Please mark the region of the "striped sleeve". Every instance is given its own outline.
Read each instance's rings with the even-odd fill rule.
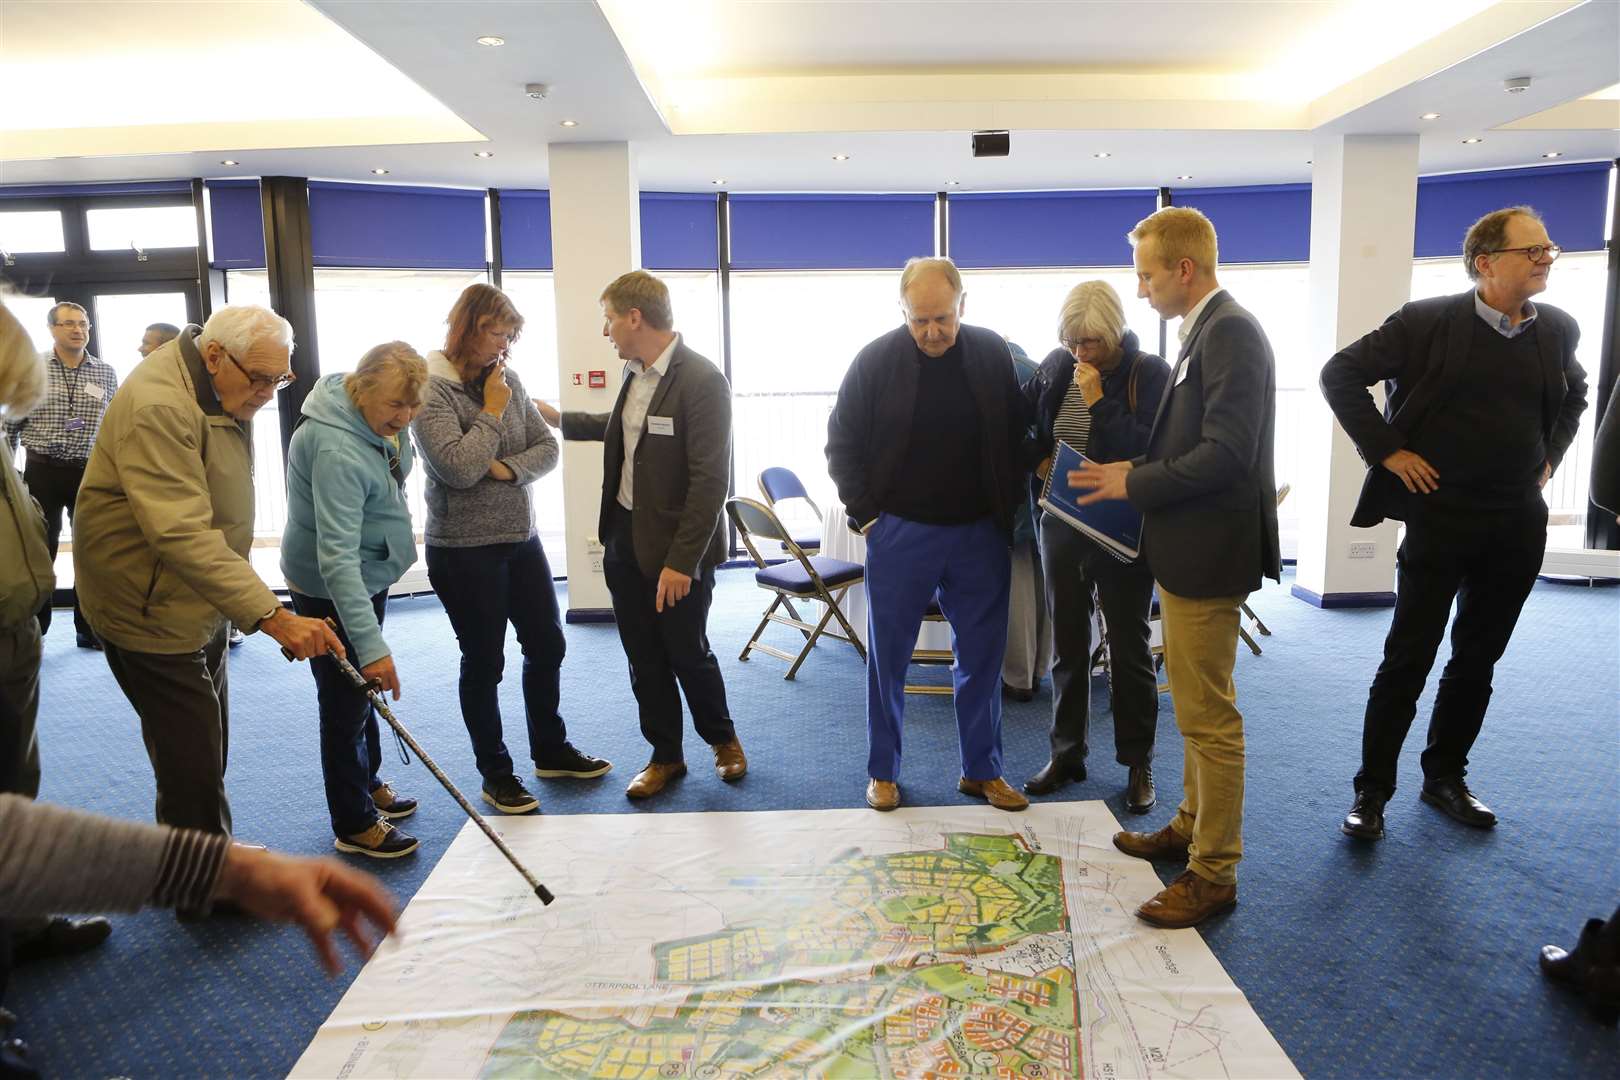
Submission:
[[[219,879],[230,840],[227,836],[184,829],[168,830],[168,836],[156,883],[148,902],[154,906],[196,910],[205,907],[210,900]]]

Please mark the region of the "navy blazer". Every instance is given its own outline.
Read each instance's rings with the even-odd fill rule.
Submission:
[[[1464,375],[1478,318],[1473,291],[1416,301],[1404,305],[1378,328],[1337,353],[1323,367],[1318,384],[1329,405],[1368,467],[1351,525],[1371,528],[1386,518],[1404,520],[1409,495],[1400,479],[1381,465],[1386,457],[1405,446],[1424,417],[1449,398]],[[1584,371],[1574,357],[1580,333],[1574,319],[1560,309],[1538,303],[1535,329],[1543,371],[1543,434],[1549,462],[1556,470],[1573,439],[1586,404],[1587,385]],[[1386,382],[1386,405],[1381,415],[1367,388],[1380,381]]]
[[[1224,290],[1211,299],[1188,335],[1156,415],[1146,454],[1127,475],[1128,499],[1145,514],[1141,548],[1156,581],[1176,596],[1212,599],[1247,594],[1259,587],[1263,576],[1280,580],[1281,565],[1274,472],[1275,366],[1271,345],[1255,318]]]

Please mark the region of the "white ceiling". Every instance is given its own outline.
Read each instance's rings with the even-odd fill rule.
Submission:
[[[276,174],[368,180],[382,167],[389,182],[535,187],[547,184],[547,145],[561,141],[632,141],[645,190],[714,190],[717,177],[731,190],[958,190],[1160,186],[1190,173],[1196,185],[1308,180],[1312,131],[1417,133],[1425,173],[1537,163],[1550,150],[1576,161],[1620,156],[1620,103],[1577,100],[1620,82],[1620,0],[1426,0],[1215,0],[1192,2],[805,0],[560,0],[524,4],[486,0],[314,0],[275,32],[313,18],[390,73],[398,102],[435,103],[474,141],[387,142],[386,124],[369,124],[366,138],[195,143],[178,153],[95,156],[93,134],[115,128],[137,142],[157,126],[128,123],[151,77],[125,77],[119,101],[51,129],[70,153],[23,161],[12,140],[71,87],[110,85],[83,74],[170,56],[196,102],[242,95],[241,117],[273,116],[285,103],[315,100],[340,117],[363,110],[333,107],[335,59],[285,46],[274,62],[249,62],[261,35],[242,31],[292,0],[200,4],[132,0],[114,5],[0,0],[0,71],[9,87],[37,88],[12,98],[0,127],[0,182],[58,182],[166,177]],[[40,7],[77,30],[55,40],[98,43],[94,67],[37,44]],[[1013,129],[1011,157],[972,160],[967,132],[995,125]],[[1532,74],[1529,93],[1504,95],[1502,78]],[[117,8],[118,33],[100,34],[106,7]],[[552,86],[542,102],[523,95],[532,80]],[[667,96],[692,84],[715,98]],[[507,39],[500,49],[474,43],[488,33]],[[357,80],[375,90],[386,76]]]

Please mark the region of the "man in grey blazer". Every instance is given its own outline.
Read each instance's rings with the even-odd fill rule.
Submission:
[[[624,383],[609,414],[562,413],[546,405],[541,411],[568,439],[604,442],[604,481],[599,524],[604,550],[603,566],[651,759],[626,788],[629,798],[651,797],[684,772],[680,691],[684,691],[697,733],[712,747],[717,775],[728,782],[742,777],[748,768],[727,707],[724,683],[705,631],[717,565],[725,559],[728,547],[723,510],[729,484],[731,436],[731,391],[721,371],[683,343],[675,331],[668,290],[664,283],[641,270],[618,277],[601,294],[605,334],[626,364]]]
[[[1144,514],[1141,544],[1160,596],[1165,659],[1178,726],[1184,736],[1184,798],[1173,821],[1155,833],[1120,832],[1113,843],[1128,854],[1148,859],[1186,855],[1188,871],[1137,910],[1138,917],[1162,927],[1190,927],[1236,903],[1236,866],[1240,859],[1245,757],[1243,726],[1232,679],[1243,600],[1267,577],[1281,578],[1274,475],[1275,367],[1271,347],[1256,319],[1217,284],[1217,240],[1211,222],[1195,209],[1172,207],[1155,212],[1130,232],[1140,293],[1163,318],[1180,318],[1181,352],[1159,407],[1146,455],[1134,461],[1086,466],[1069,474],[1072,485],[1095,489],[1080,502],[1125,498]]]

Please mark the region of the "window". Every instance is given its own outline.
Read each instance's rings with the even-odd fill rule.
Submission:
[[[525,320],[523,334],[512,348],[509,366],[516,372],[530,396],[557,403],[560,391],[554,282],[550,271],[508,271],[502,275],[502,287]],[[565,503],[561,461],[559,466],[531,486],[536,528],[554,575],[565,576],[567,543],[564,512]]]
[[[39,297],[21,294],[4,296],[5,306],[18,320],[27,332],[34,347],[41,352],[53,347],[53,339],[48,323],[49,315],[56,303],[55,298],[48,296]]]
[[[174,206],[105,208],[92,208],[85,211],[91,250],[117,250],[197,247],[198,241],[196,210],[189,204]]]
[[[1602,252],[1565,253],[1555,264],[1546,290],[1535,299],[1563,310],[1575,319],[1582,332],[1576,355],[1588,376],[1588,411],[1583,415],[1575,440],[1543,494],[1549,508],[1548,549],[1582,549],[1585,545],[1585,526],[1595,426],[1596,379],[1601,367],[1602,334],[1607,284],[1606,255]],[[1424,260],[1414,262],[1411,296],[1416,299],[1463,292],[1471,287],[1460,256]]]
[[[1022,347],[1037,364],[1057,345],[1058,324],[1064,299],[1074,286],[1088,280],[1103,280],[1119,294],[1129,328],[1137,333],[1142,348],[1157,353],[1159,346],[1159,317],[1144,301],[1136,299],[1136,279],[1133,271],[1120,268],[1063,268],[1059,269],[1007,269],[963,271],[962,275],[967,294],[964,321],[995,330]]]
[[[101,350],[100,357],[114,368],[122,385],[142,359],[137,349],[148,326],[156,322],[166,322],[182,328],[189,322],[185,293],[181,292],[154,292],[148,293],[103,293],[95,296],[93,304],[97,338]]]
[[[40,211],[0,211],[0,249],[8,253],[58,253],[66,251],[61,212],[56,210]]]

